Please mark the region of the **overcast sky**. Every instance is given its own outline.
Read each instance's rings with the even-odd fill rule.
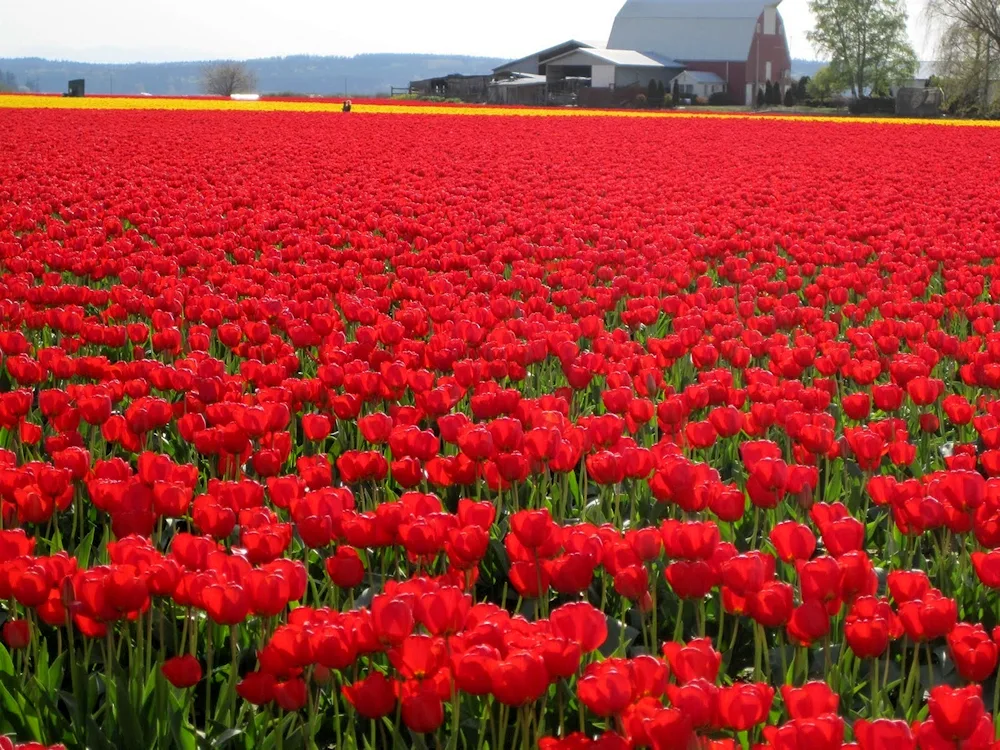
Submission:
[[[294,54],[347,55],[370,52],[397,52],[444,53],[516,58],[569,39],[605,43],[615,15],[624,0],[406,0],[116,0],[10,0],[0,14],[0,57],[34,56],[92,62],[167,61],[281,56]],[[805,37],[812,24],[807,0],[785,0],[780,4],[793,57],[810,59],[817,57]],[[934,47],[924,32],[921,15],[925,0],[906,0],[910,15],[910,35],[920,58],[927,59]]]

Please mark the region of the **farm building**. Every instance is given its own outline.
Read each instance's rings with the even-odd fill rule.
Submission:
[[[790,83],[791,60],[783,23],[777,8],[782,0],[627,0],[615,19],[607,46],[618,49],[638,49],[668,56],[683,63],[686,69],[713,73],[726,82],[729,95],[734,104],[753,103],[755,91],[769,81],[781,83],[783,92]]]
[[[541,105],[546,103],[546,79],[544,75],[516,72],[512,72],[496,76],[489,86],[488,101],[492,104],[523,105]]]
[[[452,74],[446,76],[414,81],[410,81],[409,88],[411,93],[429,96],[438,96],[446,98],[457,98],[469,102],[481,103],[487,101],[488,87],[492,77],[488,75],[466,75]]]
[[[568,77],[580,76],[589,78],[593,88],[622,88],[632,86],[646,86],[650,79],[667,85],[685,67],[676,61],[650,54],[641,53],[633,50],[581,48],[550,59],[546,66],[546,77],[550,86]]]
[[[544,76],[546,72],[546,65],[551,59],[572,51],[583,48],[591,48],[591,45],[574,40],[569,40],[562,43],[536,53],[510,62],[493,69],[494,78],[502,78],[509,74],[519,73]]]
[[[671,91],[676,83],[676,89],[681,96],[688,97],[698,97],[706,99],[710,98],[713,94],[725,93],[727,82],[715,73],[695,70],[685,70],[671,81],[670,87]]]
[[[591,90],[639,89],[648,86],[650,81],[669,83],[681,73],[691,74],[678,84],[692,87],[687,93],[698,97],[726,91],[732,104],[754,104],[756,91],[768,82],[779,84],[783,93],[791,83],[791,60],[783,23],[777,7],[782,0],[626,0],[613,23],[606,50],[572,40],[496,68],[493,79],[516,72],[545,76],[550,93],[565,78],[590,78]]]

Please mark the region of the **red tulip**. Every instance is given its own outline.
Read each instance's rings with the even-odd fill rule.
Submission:
[[[358,712],[362,716],[369,719],[378,719],[391,713],[396,703],[396,698],[392,683],[379,672],[373,671],[365,678],[348,685],[341,687],[344,696]]]
[[[809,719],[817,717],[823,714],[836,714],[839,703],[839,696],[833,692],[827,683],[818,681],[806,682],[801,688],[783,684],[781,688],[781,695],[790,719]]]
[[[738,683],[730,687],[720,689],[718,700],[718,718],[722,726],[737,731],[744,731],[766,720],[774,695],[774,690],[768,685],[760,683]]]
[[[187,654],[167,659],[161,666],[161,670],[165,678],[174,686],[181,689],[192,687],[200,681],[202,676],[202,668],[196,657]]]
[[[931,689],[928,701],[928,707],[936,729],[943,737],[959,741],[969,738],[976,729],[985,712],[981,686],[976,685],[960,688],[952,688],[942,685]]]

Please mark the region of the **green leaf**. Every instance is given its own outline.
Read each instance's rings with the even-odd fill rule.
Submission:
[[[211,740],[211,748],[220,748],[225,746],[237,737],[241,736],[244,732],[240,729],[234,728],[229,728],[216,737]]]
[[[91,750],[115,750],[109,740],[101,729],[97,724],[92,715],[88,713],[86,716],[87,732],[87,747]]]
[[[196,736],[179,716],[176,721],[170,721],[170,731],[174,742],[173,747],[179,750],[197,750],[198,746],[198,741]]]
[[[114,686],[116,717],[123,736],[136,743],[136,747],[142,747],[145,743],[142,727],[128,692],[128,679],[121,665],[116,665]]]
[[[25,739],[29,737],[29,728],[21,706],[15,696],[19,691],[16,686],[16,679],[9,673],[0,673],[0,722],[0,726],[9,727],[13,733],[17,735],[19,739]]]
[[[14,675],[15,673],[13,662],[9,652],[3,645],[0,645],[0,673]]]
[[[575,472],[570,472],[567,474],[568,480],[568,487],[577,506],[581,505],[580,498],[580,491]]]
[[[51,742],[60,741],[70,744],[75,744],[74,729],[51,696],[60,694],[55,690],[49,690],[34,679],[32,683],[32,701],[36,702],[43,711],[47,714],[45,723],[46,733],[46,741]]]
[[[76,548],[74,555],[77,559],[80,569],[88,567],[90,555],[92,551],[94,538],[95,528],[91,528],[87,534]]]

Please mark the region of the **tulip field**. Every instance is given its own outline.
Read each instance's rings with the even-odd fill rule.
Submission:
[[[1000,721],[1000,128],[896,121],[364,105],[347,115],[300,103],[0,97],[0,749],[467,750],[995,750]]]

